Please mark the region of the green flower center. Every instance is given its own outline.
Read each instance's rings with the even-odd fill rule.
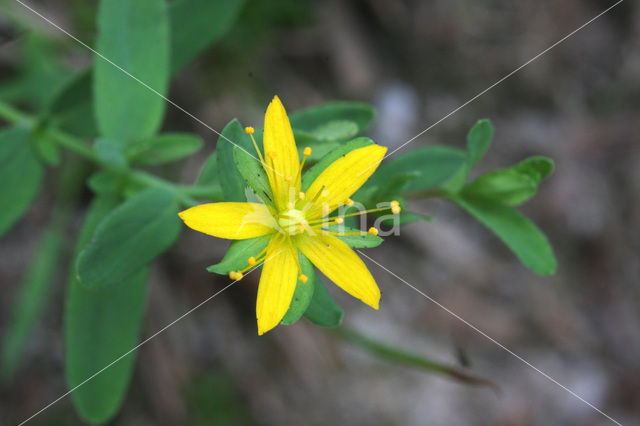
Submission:
[[[278,224],[281,228],[281,232],[291,235],[302,233],[308,225],[308,222],[305,217],[305,213],[303,211],[295,209],[290,209],[278,215]]]

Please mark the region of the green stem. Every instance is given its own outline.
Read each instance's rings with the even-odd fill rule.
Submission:
[[[128,176],[132,182],[149,187],[161,187],[171,189],[177,193],[181,203],[188,207],[198,204],[196,199],[203,199],[211,201],[222,201],[222,193],[219,185],[202,186],[180,185],[143,171],[107,162],[100,158],[93,148],[82,140],[55,127],[50,126],[43,130],[61,146],[74,153],[98,165],[104,169]],[[25,125],[31,127],[36,126],[36,119],[16,109],[10,105],[0,101],[0,118],[17,125]]]
[[[486,379],[476,377],[468,374],[455,367],[443,364],[429,359],[421,355],[409,352],[403,349],[394,347],[387,344],[370,338],[343,326],[332,330],[335,335],[343,340],[363,349],[380,358],[397,363],[415,367],[430,371],[447,376],[451,379],[472,385],[479,385],[488,386],[499,394],[499,389],[497,385]]]

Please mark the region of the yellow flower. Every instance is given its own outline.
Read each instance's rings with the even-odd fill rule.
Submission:
[[[292,130],[284,107],[276,95],[268,107],[265,118],[263,139],[264,157],[254,141],[255,148],[265,170],[273,195],[273,205],[245,202],[222,202],[199,205],[179,213],[185,224],[195,230],[220,238],[239,240],[257,237],[269,234],[271,238],[265,250],[257,256],[247,259],[247,267],[243,270],[230,272],[230,277],[235,280],[242,278],[242,273],[259,263],[264,262],[258,290],[256,311],[258,330],[260,335],[277,326],[288,310],[298,279],[304,284],[309,278],[303,275],[298,260],[298,251],[308,258],[322,273],[344,290],[377,310],[381,293],[364,263],[348,245],[337,237],[342,234],[324,229],[328,225],[343,223],[343,217],[327,217],[337,208],[343,205],[351,206],[354,202],[349,198],[366,181],[376,168],[370,165],[380,163],[387,148],[374,144],[355,149],[338,159],[321,172],[305,193],[301,191],[301,173],[306,158],[312,151],[306,147],[300,162]],[[253,128],[249,127],[245,131],[253,138]]]

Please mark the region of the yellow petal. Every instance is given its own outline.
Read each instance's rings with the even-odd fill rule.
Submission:
[[[342,289],[375,309],[379,308],[380,291],[369,271],[364,263],[348,245],[334,236],[318,234],[314,236],[303,234],[296,238],[296,247],[326,276]]]
[[[257,203],[225,202],[198,205],[179,213],[180,218],[184,221],[186,225],[195,230],[215,237],[238,240],[251,238],[275,232],[276,225],[275,220],[265,205]]]
[[[289,200],[290,187],[294,188],[293,192],[294,200],[298,193],[300,185],[300,177],[298,176],[299,158],[291,126],[285,110],[279,98],[276,95],[266,110],[263,139],[266,165],[266,169],[278,209],[283,210]]]
[[[296,287],[298,271],[295,256],[298,252],[293,250],[288,240],[276,234],[271,240],[267,248],[262,274],[260,279],[257,297],[256,311],[258,330],[258,334],[261,335],[278,325],[288,310]]]
[[[354,193],[360,188],[376,169],[386,152],[387,148],[377,145],[369,145],[364,147],[356,149],[341,157],[326,168],[315,180],[306,192],[306,199],[315,199],[317,194],[322,192],[312,207],[308,210],[307,217],[312,218],[320,217],[327,214],[345,202]],[[323,213],[323,206],[327,207]]]

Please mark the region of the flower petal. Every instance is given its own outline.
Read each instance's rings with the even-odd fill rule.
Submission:
[[[358,190],[373,173],[386,153],[387,148],[379,145],[370,145],[356,149],[341,157],[330,165],[316,178],[307,191],[306,199],[315,199],[318,193],[325,190],[327,195],[318,197],[313,206],[308,210],[307,217],[313,219],[327,214],[345,202],[345,200]],[[323,206],[329,207],[323,212]]]
[[[179,213],[180,218],[184,221],[186,225],[195,230],[215,237],[238,240],[256,237],[275,232],[276,224],[275,220],[266,206],[258,203],[228,202],[219,202],[199,205],[188,209]]]
[[[296,287],[298,271],[294,251],[287,239],[276,234],[271,240],[267,248],[262,274],[260,279],[257,297],[256,311],[258,330],[258,334],[261,335],[278,325],[288,310]]]
[[[295,243],[299,250],[325,275],[343,290],[377,310],[380,298],[380,291],[369,271],[364,263],[348,245],[334,236],[319,234],[313,237],[303,234],[296,238]]]
[[[298,176],[299,158],[291,126],[285,110],[279,98],[275,96],[266,111],[264,127],[263,141],[265,160],[267,164],[266,171],[270,181],[277,207],[282,210],[288,201],[289,193],[289,187],[293,186],[295,190],[292,194],[297,194],[300,186],[300,177]],[[286,181],[287,176],[290,182]]]

